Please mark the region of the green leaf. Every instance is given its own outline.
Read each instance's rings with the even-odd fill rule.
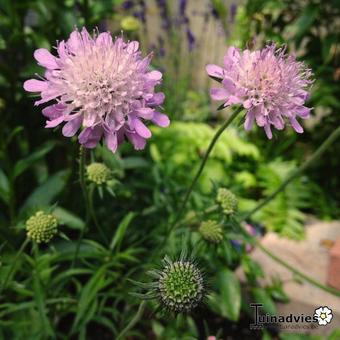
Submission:
[[[123,238],[128,227],[132,220],[135,216],[135,213],[131,212],[125,216],[119,225],[116,231],[110,244],[110,249],[113,250],[115,249],[116,247],[118,252],[120,244],[122,242]]]
[[[61,207],[56,207],[53,212],[53,215],[57,218],[60,223],[65,225],[73,229],[82,230],[85,226],[85,222],[79,217],[67,210]]]
[[[69,170],[62,170],[49,177],[48,180],[41,185],[36,189],[33,192],[27,199],[21,209],[21,213],[28,209],[31,209],[38,206],[48,206],[64,188],[68,179],[70,172]]]
[[[239,317],[241,305],[241,292],[240,285],[239,281],[233,272],[228,269],[224,269],[218,273],[216,279],[216,283],[217,293],[211,295],[209,303],[213,310],[218,311],[222,316],[227,318],[233,321],[237,321]]]
[[[273,301],[267,291],[261,288],[256,287],[251,290],[251,292],[255,300],[255,302],[263,304],[263,308],[265,312],[271,315],[275,315],[276,313],[276,307]]]
[[[0,198],[6,203],[8,203],[10,198],[10,187],[8,179],[4,172],[0,168]]]
[[[98,293],[108,282],[105,278],[105,276],[107,269],[107,265],[102,265],[86,284],[82,290],[79,300],[75,321],[73,326],[73,330],[79,325],[80,321],[84,319],[87,313],[91,308],[90,308],[97,297]]]
[[[40,148],[32,153],[27,157],[18,161],[15,165],[13,175],[14,179],[15,178],[24,172],[24,171],[46,155],[46,154],[52,150],[56,143],[52,142],[47,142]]]
[[[125,169],[131,169],[140,168],[144,168],[149,166],[149,162],[147,162],[144,158],[140,157],[129,157],[122,160],[124,170]]]

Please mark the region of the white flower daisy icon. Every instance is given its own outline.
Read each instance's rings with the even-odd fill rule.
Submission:
[[[333,317],[332,310],[326,306],[320,306],[320,307],[316,309],[314,313],[314,317],[316,317],[319,325],[323,325],[324,326],[331,322],[331,321]]]

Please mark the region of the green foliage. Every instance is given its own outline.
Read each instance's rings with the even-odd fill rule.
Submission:
[[[269,204],[256,214],[255,220],[263,224],[269,229],[278,233],[283,236],[295,239],[302,239],[304,236],[303,222],[305,221],[305,214],[300,210],[312,207],[311,201],[312,193],[308,184],[307,178],[300,178],[295,180],[272,200]],[[259,185],[263,192],[264,197],[268,196],[281,186],[290,173],[296,169],[295,163],[289,162],[275,161],[265,165],[261,165],[258,170],[259,181]]]
[[[159,264],[165,253],[177,255],[186,247],[192,248],[207,281],[208,294],[206,300],[189,315],[184,314],[174,318],[159,311],[153,301],[148,301],[144,312],[133,328],[127,331],[126,338],[199,339],[214,335],[218,338],[242,337],[250,322],[248,300],[264,303],[266,312],[275,313],[275,301],[288,302],[283,283],[276,277],[267,286],[260,285],[265,274],[259,264],[253,260],[250,252],[255,240],[244,232],[238,219],[277,189],[286,179],[339,123],[339,69],[338,65],[339,45],[337,32],[339,9],[334,2],[257,0],[238,5],[233,30],[230,18],[231,10],[221,0],[212,1],[208,9],[196,9],[196,15],[186,20],[176,18],[177,2],[164,2],[172,21],[170,27],[154,34],[140,17],[143,1],[134,1],[133,8],[125,12],[121,0],[58,0],[1,0],[0,5],[0,331],[0,339],[115,339],[135,316],[140,302],[133,282],[145,282],[147,271]],[[124,19],[136,14],[134,28],[123,34],[129,38],[140,37],[142,49],[155,52],[154,66],[165,71],[162,91],[166,94],[165,109],[173,119],[168,129],[152,127],[153,135],[145,152],[135,152],[130,145],[123,145],[115,155],[102,144],[87,153],[86,165],[95,162],[104,164],[112,178],[100,187],[86,183],[92,210],[91,215],[79,185],[78,172],[78,144],[75,138],[68,139],[43,128],[44,120],[38,108],[33,106],[34,98],[23,91],[22,85],[25,80],[41,70],[33,58],[35,48],[47,48],[52,51],[56,40],[64,40],[75,27],[87,26],[90,31],[97,26],[100,31],[111,30],[114,35],[119,35]],[[240,132],[242,123],[225,131],[216,145],[180,222],[175,219],[186,191],[223,117],[212,113],[207,89],[196,85],[198,70],[195,61],[200,49],[188,51],[187,31],[203,12],[207,21],[216,20],[228,37],[228,43],[242,47],[262,44],[268,40],[284,43],[311,67],[316,75],[310,106],[314,106],[315,119],[302,137],[287,133],[281,139],[269,142],[256,132],[247,134]],[[339,215],[339,145],[335,144],[307,175],[294,181],[249,220],[285,237],[302,239],[306,212],[329,218]],[[25,221],[39,210],[55,216],[59,222],[58,233],[48,244],[25,243]],[[224,186],[231,190],[239,200],[239,212],[229,217],[214,208],[217,189]],[[218,227],[215,237],[219,242],[208,242],[199,235],[200,221],[214,221]],[[146,0],[149,16],[159,12],[160,1],[155,2],[154,12]],[[234,271],[238,268],[243,269],[245,280],[242,284]],[[303,336],[279,334],[280,339],[299,339]],[[163,241],[175,220],[176,228],[168,240]],[[158,46],[165,40],[163,55],[159,46],[151,47],[156,36]],[[339,331],[334,331],[328,339],[339,339]],[[96,225],[102,228],[105,238],[101,239]],[[254,225],[258,238],[263,230]],[[196,47],[204,42],[196,35]],[[272,334],[267,330],[264,335],[267,339]]]
[[[181,183],[188,183],[194,174],[199,160],[204,154],[216,130],[207,124],[203,123],[191,122],[183,123],[185,122],[173,122],[169,128],[165,130],[158,128],[153,128],[154,137],[153,143],[150,148],[151,156],[165,175],[172,178]],[[259,150],[253,145],[245,141],[238,136],[235,130],[230,129],[224,133],[212,153],[204,173],[200,179],[199,183],[203,192],[207,192],[211,190],[211,181],[224,182],[230,177],[229,167],[233,160],[238,157],[243,157],[255,160],[259,158]]]

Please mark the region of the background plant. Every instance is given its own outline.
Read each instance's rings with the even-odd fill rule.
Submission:
[[[215,113],[203,85],[198,86],[191,77],[196,70],[186,66],[199,54],[199,37],[191,38],[187,31],[192,29],[188,7],[184,13],[179,11],[180,1],[173,7],[166,1],[171,29],[163,28],[162,40],[148,41],[144,33],[143,4],[149,9],[150,1],[132,1],[132,8],[126,5],[127,1],[78,1],[68,0],[56,2],[44,0],[16,1],[3,0],[0,4],[0,147],[0,220],[1,255],[0,280],[2,285],[9,273],[11,283],[1,290],[0,319],[0,337],[22,339],[116,337],[137,312],[140,300],[129,294],[138,290],[130,280],[147,282],[146,271],[160,264],[162,252],[155,255],[150,251],[159,245],[174,219],[184,194],[214,133],[224,118],[224,112]],[[216,190],[223,185],[237,194],[240,214],[252,209],[258,200],[265,198],[282,184],[289,171],[294,171],[339,124],[337,110],[339,48],[336,33],[339,11],[336,2],[312,1],[250,1],[229,8],[220,1],[212,1],[203,9],[211,19],[219,22],[228,33],[226,42],[243,47],[254,38],[257,46],[270,39],[280,43],[284,42],[312,67],[317,77],[310,101],[315,108],[315,122],[298,141],[296,135],[288,132],[282,143],[268,144],[257,131],[246,136],[237,125],[221,137],[193,194],[183,217],[184,221],[171,236],[164,251],[176,257],[184,245],[190,247],[197,244],[196,255],[209,278],[211,292],[207,302],[190,315],[168,318],[158,312],[156,302],[149,302],[138,324],[129,331],[128,336],[168,338],[188,337],[197,338],[215,334],[244,339],[251,315],[245,301],[245,292],[234,273],[235,268],[242,266],[247,276],[246,289],[256,301],[263,302],[270,313],[275,310],[275,301],[287,301],[280,282],[275,279],[267,287],[259,288],[258,281],[263,275],[261,267],[252,260],[247,250],[251,240],[239,232],[237,223],[217,210],[205,212],[208,207],[216,205]],[[77,242],[86,224],[86,213],[78,178],[78,145],[44,129],[42,117],[22,88],[23,81],[39,70],[31,56],[37,47],[52,48],[51,42],[65,37],[77,26],[87,25],[90,31],[96,26],[101,30],[109,29],[119,35],[125,17],[134,17],[139,24],[138,29],[125,30],[124,36],[141,38],[145,49],[155,49],[154,66],[165,68],[166,110],[174,121],[168,130],[153,130],[155,136],[145,151],[136,153],[126,144],[114,155],[104,147],[98,147],[86,157],[86,165],[96,161],[105,164],[112,173],[110,182],[98,186],[86,179],[97,221],[107,237],[103,240],[92,217],[80,246],[77,259],[73,265]],[[268,229],[292,238],[303,238],[305,213],[311,213],[321,218],[335,218],[339,216],[338,144],[334,144],[318,163],[281,193],[266,207],[253,216],[251,222],[259,235]],[[26,238],[25,225],[28,218],[41,210],[54,215],[58,220],[59,232],[50,243],[37,247],[31,242],[27,243],[11,274],[10,267]],[[212,220],[223,229],[223,239],[217,245],[206,242],[199,231],[200,220]],[[179,48],[190,50],[190,59],[174,57]],[[181,24],[176,25],[175,17],[182,19]],[[273,335],[266,332],[262,335],[267,338]],[[190,219],[198,211],[198,219]],[[274,216],[270,213],[273,209],[278,213]]]

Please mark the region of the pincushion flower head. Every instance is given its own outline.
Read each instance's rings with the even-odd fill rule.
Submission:
[[[94,148],[103,137],[107,146],[112,152],[116,151],[118,146],[126,138],[133,144],[135,149],[143,149],[147,139],[151,137],[151,132],[144,122],[150,121],[164,128],[169,125],[169,118],[164,114],[159,112],[158,107],[164,102],[164,93],[155,91],[155,86],[161,83],[162,73],[156,70],[150,70],[151,55],[142,58],[138,41],[126,42],[120,37],[113,40],[109,33],[94,33],[92,37],[84,27],[81,32],[76,30],[72,32],[68,40],[59,42],[56,47],[57,56],[52,55],[48,50],[42,48],[35,51],[34,56],[40,66],[46,69],[44,76],[39,79],[30,79],[23,84],[26,91],[40,93],[41,98],[34,105],[48,104],[42,111],[43,115],[47,117],[46,127],[51,129],[63,123],[62,133],[65,137],[72,137],[81,129],[78,139],[85,148]]]
[[[310,108],[303,106],[309,95],[308,91],[312,81],[312,72],[301,62],[296,61],[294,57],[285,53],[285,48],[277,49],[274,43],[261,50],[255,51],[246,50],[242,51],[234,47],[230,47],[225,55],[223,67],[211,64],[206,67],[207,73],[213,78],[221,82],[223,87],[217,88],[212,88],[210,92],[212,99],[224,101],[224,107],[235,104],[242,104],[246,110],[246,114],[244,126],[246,130],[250,130],[255,120],[258,126],[263,127],[268,138],[272,138],[272,127],[282,131],[287,121],[297,133],[302,133],[303,129],[297,118],[307,119],[310,115]]]

